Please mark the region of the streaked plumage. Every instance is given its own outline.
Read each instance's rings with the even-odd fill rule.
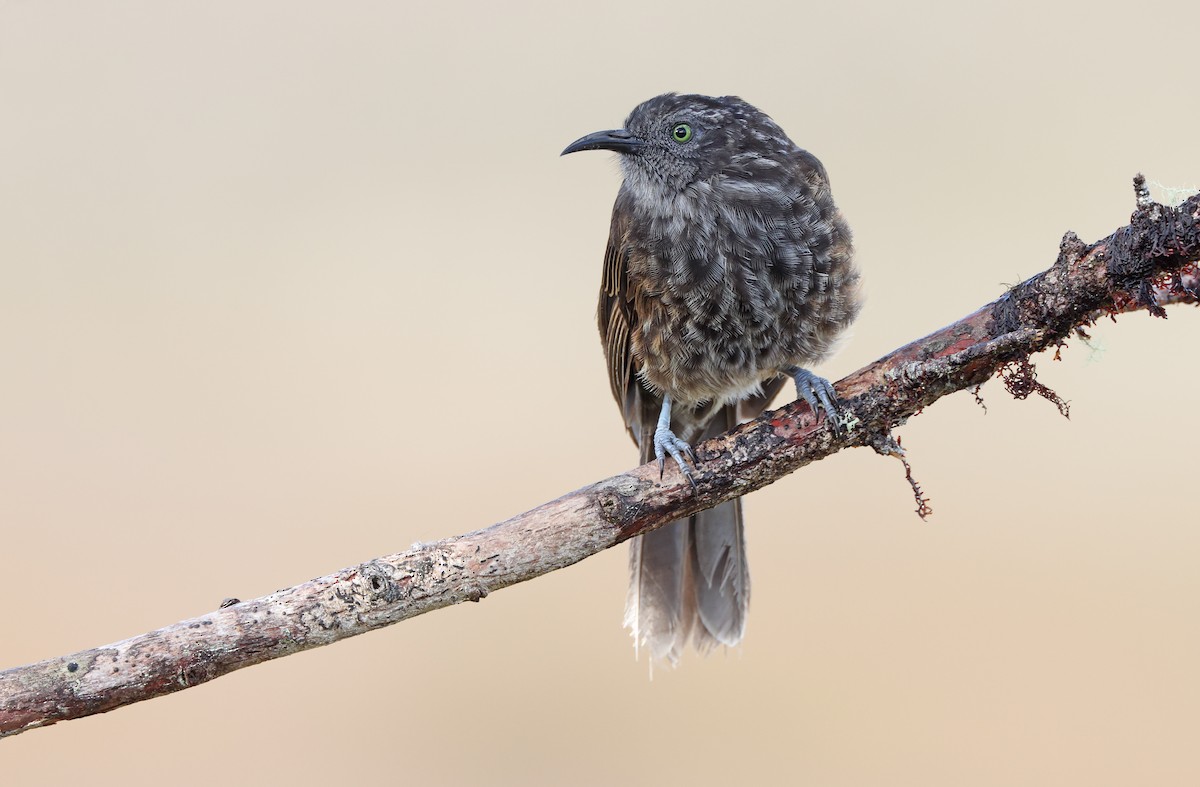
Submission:
[[[815,157],[797,147],[771,119],[739,98],[665,94],[641,104],[630,115],[623,130],[586,136],[565,150],[608,149],[620,151],[624,179],[615,203],[603,270],[598,319],[612,390],[644,462],[663,454],[662,429],[656,430],[660,413],[669,416],[672,436],[690,445],[758,415],[789,378],[829,385],[803,369],[825,358],[859,309],[858,284],[849,229],[833,202],[825,169]],[[702,651],[718,644],[735,645],[743,635],[750,588],[739,499],[660,529],[633,542],[626,619],[638,645],[648,647],[653,657],[676,662],[689,639]]]

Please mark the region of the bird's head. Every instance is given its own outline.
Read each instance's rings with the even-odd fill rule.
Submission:
[[[631,112],[622,129],[595,132],[576,140],[563,151],[563,155],[584,150],[611,150],[621,154],[621,164],[627,178],[646,181],[660,188],[681,191],[696,181],[721,176],[751,176],[743,165],[748,158],[777,160],[794,147],[777,124],[759,110],[737,97],[714,97],[668,93],[645,101]]]

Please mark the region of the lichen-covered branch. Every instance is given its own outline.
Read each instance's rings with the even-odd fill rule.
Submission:
[[[1164,302],[1196,302],[1197,264],[1200,259],[1200,196],[1174,209],[1150,203],[1139,175],[1137,209],[1130,224],[1091,246],[1068,233],[1053,265],[962,320],[903,347],[837,383],[845,414],[836,428],[801,404],[790,404],[696,448],[700,460],[695,489],[673,468],[660,483],[657,468],[647,465],[598,482],[488,528],[383,557],[247,602],[229,601],[211,613],[109,645],[0,672],[0,736],[102,712],[199,684],[240,668],[349,637],[452,604],[483,599],[488,593],[569,565],[668,522],[764,486],[805,465],[849,446],[865,446],[904,458],[890,430],[944,395],[983,383],[1000,372],[1014,395],[1049,394],[1038,384],[1028,356],[1056,344],[1104,314],[1142,308],[1161,315]],[[921,514],[928,512],[913,481]]]

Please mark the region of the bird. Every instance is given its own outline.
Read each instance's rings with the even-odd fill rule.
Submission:
[[[621,129],[593,132],[566,146],[561,155],[598,149],[618,153],[623,178],[615,201],[604,259],[597,316],[611,390],[644,463],[657,460],[661,476],[668,455],[694,486],[696,460],[692,445],[758,416],[790,379],[815,416],[822,411],[836,425],[838,412],[833,384],[808,368],[829,356],[861,309],[860,282],[850,229],[834,202],[826,169],[816,157],[796,145],[773,119],[739,97],[668,93],[644,101],[632,110]],[[741,502],[737,498],[632,540],[625,618],[637,651],[646,649],[653,660],[677,664],[690,641],[699,653],[738,644],[744,636],[750,588]]]

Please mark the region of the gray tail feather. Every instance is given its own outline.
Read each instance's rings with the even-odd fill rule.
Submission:
[[[676,521],[632,541],[630,557],[631,578],[624,623],[631,630],[638,650],[646,649],[652,660],[677,664],[690,639],[701,654],[719,645],[737,645],[744,633],[750,586],[741,513],[740,500],[732,500],[684,520]]]
[[[750,591],[750,580],[745,551],[745,541],[740,499],[735,499],[691,517],[693,570],[691,574],[696,598],[696,613],[701,625],[694,627],[693,642],[698,651],[705,652],[718,645],[737,645],[744,634]]]
[[[676,664],[690,639],[702,654],[718,645],[737,645],[743,637],[749,600],[750,586],[740,499],[734,499],[684,520],[678,520],[631,541],[630,566],[631,578],[623,624],[631,630],[637,650],[647,649],[652,659]],[[745,401],[740,408],[726,406],[707,426],[699,439],[712,437],[757,414],[770,399],[750,404],[758,409],[748,414]],[[643,461],[649,461],[647,447],[643,442]]]
[[[630,563],[631,577],[623,625],[630,628],[639,654],[644,647],[649,653],[652,661],[666,661],[676,664],[696,624],[695,595],[691,574],[690,544],[691,524],[689,520],[678,520],[631,541]]]

